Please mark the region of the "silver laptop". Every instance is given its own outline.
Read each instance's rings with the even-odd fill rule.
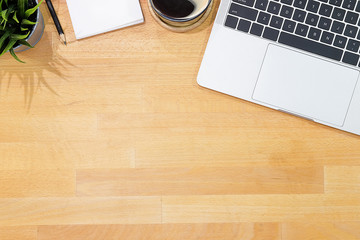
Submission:
[[[326,125],[360,135],[360,85],[359,81],[360,19],[360,2],[353,0],[222,0],[219,9],[198,75],[198,82],[201,86],[301,117]]]

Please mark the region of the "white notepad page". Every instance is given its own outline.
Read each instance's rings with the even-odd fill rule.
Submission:
[[[144,20],[140,5],[139,0],[66,0],[70,14],[75,33],[77,40],[110,31],[136,24],[142,23]]]

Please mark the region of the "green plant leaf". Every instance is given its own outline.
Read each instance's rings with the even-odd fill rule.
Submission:
[[[44,0],[41,0],[36,6],[32,8],[25,11],[25,18],[27,18],[33,14],[40,6],[43,1]]]
[[[21,63],[25,63],[25,62],[19,59],[12,48],[9,50],[9,51],[12,56],[18,61]]]
[[[4,29],[5,29],[7,21],[6,23],[5,19],[3,19],[3,20],[0,24],[0,26],[1,24]]]
[[[23,19],[21,23],[23,26],[23,24],[26,25],[33,25],[37,24],[37,22],[33,22],[29,20],[25,19]]]
[[[0,37],[0,48],[1,50],[6,39],[8,39],[8,38],[11,34],[11,32],[10,31],[6,31],[4,35]]]
[[[31,32],[32,26],[37,24],[36,20],[32,18],[36,14],[44,0],[32,1],[34,0],[0,0],[0,56],[1,56],[8,52],[19,62],[24,62],[19,59],[14,50],[14,46],[21,45],[25,46],[29,48],[33,48],[34,47],[25,40],[29,36]]]
[[[12,47],[16,44],[17,40],[10,40],[8,44],[4,49],[3,51],[0,55],[1,56],[5,53],[11,49],[12,49]]]
[[[25,40],[19,40],[18,43],[26,46],[30,48],[35,48]]]
[[[1,12],[1,16],[5,22],[8,21],[10,14],[14,12],[14,6],[10,6],[9,8],[4,10]]]
[[[30,32],[30,31],[26,34],[12,34],[10,37],[10,39],[18,40],[25,39],[29,36]]]
[[[8,18],[7,17],[8,9],[6,9],[1,12],[1,16],[6,22]]]
[[[17,4],[18,8],[18,12],[20,16],[20,18],[24,18],[25,14],[25,10],[26,2],[28,0],[18,0],[18,6]],[[7,0],[5,0],[6,3]]]
[[[18,18],[17,20],[16,11],[13,16],[13,18],[18,24],[19,22]]]

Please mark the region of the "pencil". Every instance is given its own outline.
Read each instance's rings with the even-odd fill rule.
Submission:
[[[61,40],[65,45],[67,44],[65,35],[62,28],[59,20],[56,14],[55,10],[51,1],[52,0],[45,0],[48,7],[50,13],[55,24],[57,30],[59,34],[59,36]]]

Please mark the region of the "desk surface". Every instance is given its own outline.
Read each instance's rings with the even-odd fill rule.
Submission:
[[[210,32],[215,13],[199,28],[185,34],[172,33],[159,26],[150,16],[146,0],[140,0],[146,20],[144,24],[79,41],[75,40],[65,0],[53,0],[70,43],[62,46],[45,5],[41,7],[47,24],[44,36],[36,48],[18,55],[28,64],[19,64],[8,55],[0,58],[0,160],[0,239],[52,240],[63,239],[182,240],[201,239],[225,240],[232,239],[283,240],[306,239],[360,239],[360,137],[278,112],[199,87],[196,82],[196,77]]]

